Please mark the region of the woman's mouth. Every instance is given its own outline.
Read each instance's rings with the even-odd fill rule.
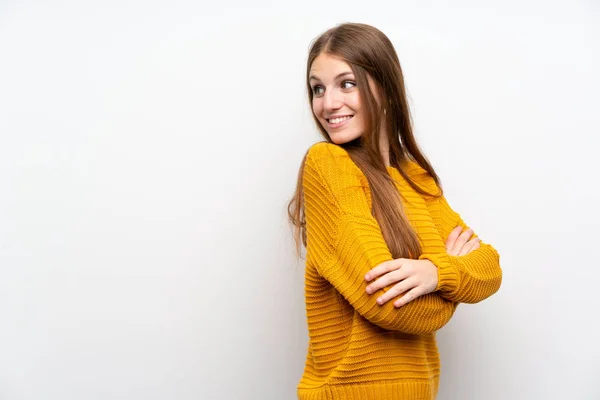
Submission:
[[[328,127],[332,129],[339,128],[346,125],[348,121],[354,116],[350,115],[349,116],[337,117],[329,119],[326,119],[327,123],[328,123]]]

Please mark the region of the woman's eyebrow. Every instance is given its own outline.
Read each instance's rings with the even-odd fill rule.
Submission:
[[[346,71],[339,74],[333,79],[336,80],[337,80],[347,75],[351,75],[354,74],[350,71]],[[311,75],[309,78],[309,80],[315,80],[320,81],[320,79],[314,75]]]

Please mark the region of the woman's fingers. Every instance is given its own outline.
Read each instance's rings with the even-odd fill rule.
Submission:
[[[375,268],[365,275],[365,280],[373,279],[369,274],[374,271],[373,276],[384,271],[392,270],[389,272],[385,273],[366,287],[366,292],[371,295],[382,288],[390,287],[376,299],[379,305],[384,304],[394,298],[397,298],[393,305],[400,307],[420,296],[434,291],[438,283],[437,276],[438,272],[436,267],[430,260],[419,260],[397,259],[395,263],[385,262]]]
[[[417,286],[418,286],[418,280],[413,278],[409,278],[402,281],[393,286],[390,290],[387,291],[377,299],[377,303],[380,305],[384,304],[388,301],[392,299],[397,297],[402,294]]]
[[[394,306],[396,307],[400,307],[421,296],[424,294],[424,290],[423,290],[422,286],[416,286],[411,290],[407,292],[399,299],[394,302]]]
[[[378,265],[367,273],[365,276],[365,280],[369,282],[378,277],[393,271],[399,269],[404,259],[393,259],[395,260],[390,260],[382,263]]]
[[[455,243],[457,239],[462,231],[462,227],[460,226],[456,226],[450,234],[446,242],[446,250],[448,254],[453,255],[454,250]]]
[[[461,233],[459,237],[457,238],[455,246],[456,250],[460,251],[465,244],[469,241],[473,234],[473,230],[469,228]]]
[[[467,254],[470,252],[473,245],[473,243],[471,240],[464,245],[456,255],[458,256],[462,256]]]
[[[480,247],[480,239],[477,237],[473,238],[467,242],[459,254],[460,255],[465,255]]]
[[[399,282],[405,279],[409,276],[407,269],[400,268],[393,271],[389,272],[384,275],[380,277],[374,282],[367,286],[366,291],[369,295],[373,293],[396,282]]]
[[[449,254],[454,256],[459,255],[459,254],[463,247],[470,239],[473,234],[473,229],[472,231],[470,228],[462,232],[456,240],[453,248]]]
[[[446,246],[447,254],[454,256],[462,256],[468,254],[472,251],[480,247],[480,239],[476,237],[471,239],[474,233],[472,229],[468,229],[462,232],[462,226],[457,226],[450,234],[446,242]]]
[[[476,237],[468,241],[462,248],[458,254],[458,256],[460,256],[468,254],[472,251],[479,247],[480,238]]]

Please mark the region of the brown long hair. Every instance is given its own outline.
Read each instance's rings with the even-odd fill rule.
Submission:
[[[342,59],[349,64],[355,76],[367,117],[365,131],[358,139],[339,145],[347,151],[351,159],[364,174],[367,179],[371,193],[373,216],[378,222],[393,258],[418,258],[422,253],[419,239],[403,212],[399,193],[387,170],[379,147],[381,122],[385,123],[389,138],[389,158],[391,166],[397,168],[409,185],[424,196],[442,196],[442,190],[439,178],[419,147],[413,134],[410,112],[406,96],[403,76],[399,60],[393,45],[387,36],[372,26],[356,23],[345,23],[328,30],[314,41],[309,52],[306,77],[309,102],[312,106],[313,92],[309,82],[309,72],[315,58],[323,53]],[[306,246],[306,223],[303,204],[303,190],[302,179],[306,154],[299,170],[296,191],[288,205],[288,215],[293,228],[297,254],[300,255],[301,243]],[[426,192],[411,179],[405,169],[407,160],[415,162],[431,176],[440,190],[435,194]],[[313,113],[313,118],[326,142],[333,143],[326,131]],[[370,87],[370,80],[379,95],[379,103]]]

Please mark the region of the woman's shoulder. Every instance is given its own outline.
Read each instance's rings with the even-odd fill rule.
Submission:
[[[425,179],[430,176],[428,172],[416,162],[412,160],[405,160],[402,164],[403,169],[411,178],[416,179]]]
[[[347,151],[340,146],[326,141],[322,141],[314,144],[308,149],[307,156],[311,166],[329,174],[345,174],[350,173],[351,175],[358,176],[362,179],[364,174],[352,160]],[[405,159],[401,164],[401,168],[410,178],[413,182],[432,190],[437,190],[437,186],[431,175],[415,161],[410,159]],[[396,168],[390,167],[390,169],[396,170]]]
[[[333,158],[350,159],[350,158],[346,150],[336,144],[325,141],[321,141],[314,144],[308,149],[308,157],[309,157],[316,161],[316,160],[324,158]]]
[[[340,146],[323,140],[312,145],[307,152],[306,160],[314,167],[330,172],[346,172],[353,171],[354,173],[358,172],[358,167],[354,163],[346,150]]]
[[[412,181],[423,187],[428,191],[433,192],[437,192],[439,188],[432,176],[429,173],[429,172],[416,162],[412,160],[406,160],[402,165],[403,169],[408,175]]]

